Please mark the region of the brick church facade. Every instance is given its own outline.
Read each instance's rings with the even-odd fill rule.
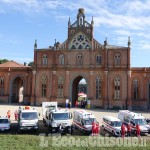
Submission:
[[[72,102],[72,105],[74,105],[78,95],[78,83],[83,79],[85,79],[87,86],[87,97],[91,102],[91,106],[94,108],[98,107],[99,108],[109,109],[110,108],[138,109],[146,110],[150,109],[150,68],[131,68],[130,63],[130,37],[127,41],[127,46],[125,47],[108,45],[107,38],[102,45],[93,37],[94,27],[93,17],[90,23],[86,21],[86,18],[84,13],[84,9],[78,9],[77,20],[71,24],[70,17],[68,23],[68,38],[63,43],[55,42],[54,46],[49,46],[48,48],[38,49],[36,40],[34,47],[34,65],[30,67],[11,61],[5,63],[0,65],[0,102],[11,103],[21,102],[21,103],[33,105],[40,105],[44,101],[58,101],[58,105],[65,105],[66,98]]]

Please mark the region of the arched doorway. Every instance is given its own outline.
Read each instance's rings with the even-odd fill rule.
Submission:
[[[19,77],[18,77],[13,81],[12,85],[11,96],[11,103],[19,103],[23,102],[23,89],[24,91],[23,84],[23,80]]]
[[[78,95],[79,93],[83,93],[87,95],[87,84],[86,80],[81,76],[77,76],[79,77],[75,78],[72,84],[72,106],[75,106],[75,103],[78,99]]]

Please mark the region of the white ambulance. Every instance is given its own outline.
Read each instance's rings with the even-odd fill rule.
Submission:
[[[42,103],[43,117],[43,124],[44,122],[45,126],[48,126],[49,127],[49,131],[52,135],[53,133],[54,132],[58,132],[56,133],[64,134],[68,133],[72,135],[73,133],[73,128],[71,118],[72,120],[72,113],[67,110],[61,109],[59,108],[58,110],[57,106],[57,102],[44,102]]]
[[[149,133],[150,129],[150,128],[147,124],[146,120],[142,114],[132,112],[128,110],[120,110],[118,114],[118,118],[122,121],[127,125],[128,123],[132,123],[131,124],[132,133],[133,131],[135,135],[136,133],[136,125],[138,124],[140,127],[141,134],[147,135]]]
[[[95,117],[94,115],[90,113],[85,111],[86,110],[75,110],[73,113],[73,123],[74,127],[81,131],[85,134],[91,134],[92,132],[92,124],[93,122],[97,122]]]
[[[39,124],[38,119],[39,115],[38,111],[34,108],[31,109],[30,106],[27,106],[23,107],[19,107],[18,114],[18,132],[22,131],[23,130],[33,130],[37,131],[39,126]]]
[[[114,136],[116,136],[120,137],[121,135],[121,131],[122,121],[119,119],[115,117],[109,116],[104,116],[102,122],[102,126],[103,130],[107,130],[109,132]],[[125,128],[126,132],[125,134],[127,134],[127,128]]]

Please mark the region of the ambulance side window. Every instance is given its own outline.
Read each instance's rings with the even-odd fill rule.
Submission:
[[[131,122],[130,122],[134,127],[135,125],[135,124],[131,119]]]
[[[112,122],[111,124],[111,121],[108,121],[108,123],[111,127]]]
[[[76,118],[79,123],[80,121],[80,117],[78,115],[77,118]]]
[[[85,120],[81,119],[81,125],[84,125],[84,121]]]
[[[106,124],[108,121],[104,118],[103,119],[103,120]]]
[[[74,119],[77,120],[77,116],[74,112],[73,115],[74,113]]]

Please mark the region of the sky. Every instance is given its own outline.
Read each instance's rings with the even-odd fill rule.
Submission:
[[[128,39],[129,35],[131,39],[131,67],[150,67],[150,4],[150,0],[0,0],[0,59],[4,59],[13,60],[20,63],[33,61],[34,53],[34,42],[37,38],[37,44],[38,48],[46,48],[54,45],[55,38],[57,42],[63,43],[67,38],[68,20],[69,16],[72,24],[75,22],[79,7],[80,8],[84,8],[85,12],[86,20],[90,22],[93,15],[94,23],[94,37],[99,43],[103,44],[106,37],[110,45],[127,46]]]

